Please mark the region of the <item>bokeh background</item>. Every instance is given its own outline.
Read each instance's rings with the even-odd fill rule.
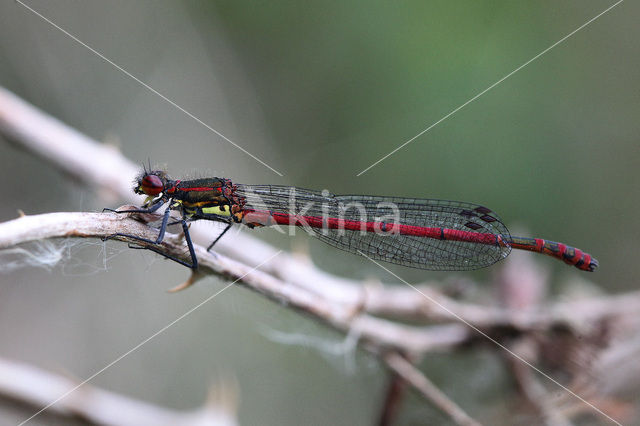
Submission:
[[[621,4],[364,174],[356,174],[613,4],[606,1],[555,1],[308,2],[26,1],[30,6],[285,175],[278,176],[14,1],[0,4],[0,84],[90,137],[117,145],[131,160],[165,165],[174,177],[223,176],[242,182],[292,185],[341,192],[465,200],[486,205],[498,212],[507,225],[523,228],[531,235],[569,243],[595,254],[602,266],[589,276],[551,259],[540,259],[541,267],[550,268],[555,290],[578,275],[602,292],[615,293],[638,288],[640,149],[640,6],[632,1]],[[367,354],[332,355],[308,346],[283,345],[269,339],[274,331],[308,336],[327,348],[339,345],[344,337],[240,287],[230,289],[93,380],[98,386],[177,409],[191,409],[203,403],[210,386],[225,377],[236,377],[240,391],[239,421],[247,424],[370,424],[377,418],[387,379],[383,369]],[[186,278],[187,270],[150,253],[132,252],[122,244],[81,241],[70,246],[63,261],[51,270],[25,268],[0,276],[0,355],[80,378],[85,378],[226,284],[213,278],[177,295],[164,292]],[[31,214],[59,211],[95,211],[120,205],[64,177],[49,165],[0,141],[0,179],[2,186],[1,221],[13,219],[19,209]],[[423,369],[443,390],[479,420],[495,424],[514,404],[512,382],[492,351],[428,358]],[[394,281],[375,265],[301,236],[291,238],[263,230],[253,233],[287,250],[306,250],[321,267],[344,276]],[[399,420],[406,425],[445,422],[435,409],[417,398],[408,397]],[[448,279],[453,275],[394,268],[406,280]],[[0,423],[22,421],[24,411],[2,406]],[[490,282],[491,270],[455,275]],[[526,419],[511,418],[507,423],[526,423]]]

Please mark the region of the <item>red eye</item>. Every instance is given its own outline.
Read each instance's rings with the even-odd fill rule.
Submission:
[[[151,196],[155,196],[161,193],[164,189],[164,185],[162,180],[158,176],[150,174],[152,175],[145,175],[142,179],[140,185],[141,190],[146,194]]]

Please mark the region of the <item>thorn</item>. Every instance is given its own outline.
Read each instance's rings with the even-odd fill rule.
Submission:
[[[20,209],[17,209],[17,212],[20,218],[28,216],[24,213],[24,211]]]
[[[113,151],[113,152],[120,153],[122,152],[121,147],[122,149],[122,141],[117,135],[113,134],[107,134],[105,138],[104,136],[103,142],[103,146]]]
[[[193,270],[189,278],[183,283],[179,284],[179,285],[167,290],[167,292],[171,293],[175,293],[179,291],[183,290],[191,286],[205,276],[199,272],[195,271],[195,273]]]
[[[239,386],[237,378],[232,375],[223,375],[223,377],[219,379],[217,383],[210,385],[204,407],[210,410],[219,410],[221,407],[232,413],[237,413],[239,394]]]

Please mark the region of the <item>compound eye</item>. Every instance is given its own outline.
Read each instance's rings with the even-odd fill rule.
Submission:
[[[158,176],[154,175],[145,175],[142,179],[140,184],[140,188],[146,195],[155,196],[161,193],[164,189],[164,185],[162,180]]]

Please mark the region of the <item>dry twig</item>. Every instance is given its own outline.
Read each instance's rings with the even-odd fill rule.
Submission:
[[[130,398],[89,385],[85,385],[50,408],[55,412],[62,415],[83,418],[94,424],[128,426],[148,424],[157,425],[204,425],[229,426],[236,425],[234,395],[228,395],[231,391],[228,386],[211,393],[211,397],[203,407],[197,410],[181,412],[168,409]],[[6,360],[0,358],[0,394],[11,399],[29,403],[35,407],[42,407],[75,387],[77,383],[69,378],[47,372],[38,368]]]

